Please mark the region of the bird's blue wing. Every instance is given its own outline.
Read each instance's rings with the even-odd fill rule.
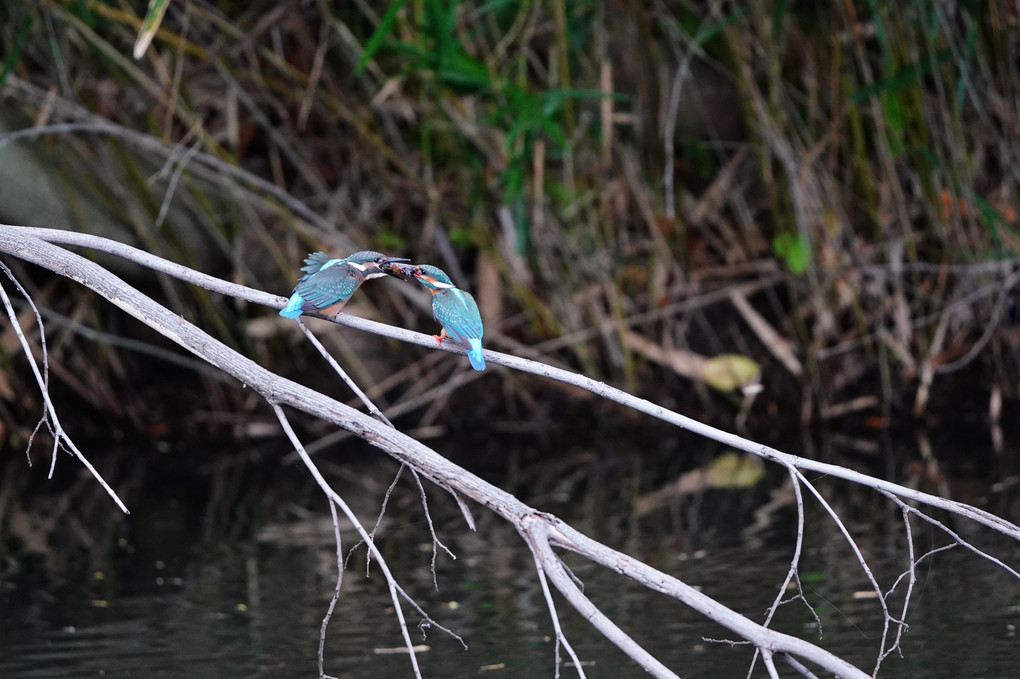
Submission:
[[[310,254],[304,261],[305,265],[300,269],[307,274],[301,277],[306,279],[308,275],[316,274],[331,258],[325,253],[320,251]]]
[[[433,309],[435,317],[443,326],[449,335],[463,345],[469,346],[469,339],[481,339],[483,335],[483,326],[477,305],[473,297],[465,291],[455,288],[451,288],[436,293],[433,297]]]
[[[302,277],[293,291],[298,294],[305,300],[305,310],[326,308],[336,303],[346,301],[355,291],[364,279],[354,270],[345,264],[338,264],[324,269],[320,267],[318,271]]]

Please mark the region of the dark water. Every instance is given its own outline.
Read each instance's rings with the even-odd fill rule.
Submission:
[[[143,677],[155,678],[316,677],[320,625],[336,579],[336,556],[327,504],[299,468],[280,465],[278,454],[254,463],[235,453],[225,463],[183,473],[175,459],[145,460],[145,471],[124,482],[133,515],[121,518],[101,497],[87,496],[95,509],[80,519],[109,522],[90,533],[98,544],[67,550],[72,563],[60,565],[42,557],[24,557],[6,573],[0,598],[0,678]],[[633,510],[635,497],[722,451],[705,447],[682,464],[653,453],[616,455],[577,453],[539,471],[515,452],[503,463],[475,460],[482,474],[563,517],[588,534],[678,577],[760,622],[785,575],[794,544],[795,512],[784,499],[782,474],[769,474],[751,490],[700,490],[640,517]],[[379,545],[404,589],[439,623],[461,635],[468,647],[433,628],[423,640],[419,615],[404,604],[414,643],[428,647],[417,655],[425,676],[553,677],[555,670],[552,626],[531,558],[513,529],[477,506],[478,533],[468,532],[453,503],[438,490],[428,489],[439,538],[458,556],[455,561],[441,552],[436,560],[437,592],[430,569],[432,547],[415,486],[405,477],[391,498]],[[881,677],[1020,677],[1020,582],[986,561],[957,547],[921,564],[901,649],[882,663]],[[748,647],[718,642],[733,636],[677,602],[651,593],[610,572],[568,554],[566,560],[597,606],[681,677],[744,677],[752,655]],[[868,585],[846,544],[816,506],[811,507],[801,571],[806,596],[822,623],[821,643],[871,674],[879,646],[882,615]],[[341,596],[327,634],[325,673],[337,677],[408,677],[412,673],[385,583],[374,563],[367,578],[363,548],[348,559]],[[876,496],[821,481],[818,486],[845,518],[885,591],[906,566],[902,520]],[[370,526],[395,469],[388,461],[360,455],[342,464],[321,457],[323,471]],[[562,624],[589,677],[648,676],[556,596]],[[815,615],[800,601],[780,608],[774,627],[818,642]],[[1015,511],[1017,494],[972,480],[965,485],[990,512]],[[1014,568],[1020,563],[1018,547],[969,525],[954,526]],[[914,537],[918,554],[946,541],[918,525]],[[909,451],[889,455],[909,476]],[[343,521],[344,554],[357,538]],[[560,676],[577,676],[572,667],[563,667]]]

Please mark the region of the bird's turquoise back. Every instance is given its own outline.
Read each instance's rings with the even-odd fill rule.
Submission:
[[[302,276],[294,290],[298,294],[304,299],[306,308],[321,309],[349,299],[365,279],[359,271],[341,262],[328,266],[323,261],[315,271]]]
[[[483,334],[483,325],[477,304],[470,294],[455,287],[445,272],[431,265],[417,265],[418,279],[420,283],[432,292],[432,303],[434,316],[444,328],[448,335],[467,349],[467,353],[473,368],[480,371],[485,369],[485,361],[481,341]]]
[[[436,320],[440,322],[450,336],[463,345],[467,346],[470,339],[481,339],[483,335],[483,327],[478,307],[471,294],[457,288],[450,288],[436,292],[433,296],[433,310]]]

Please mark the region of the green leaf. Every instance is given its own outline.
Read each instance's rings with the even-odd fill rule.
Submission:
[[[512,159],[504,172],[502,177],[505,195],[509,202],[513,201],[518,196],[522,193],[524,180],[523,161]]]
[[[491,75],[483,63],[457,49],[449,54],[444,65],[439,71],[438,76],[444,83],[454,86],[476,89],[487,88],[491,86]]]
[[[773,250],[775,254],[784,260],[791,272],[797,275],[803,274],[809,266],[811,254],[809,243],[801,235],[785,232],[775,237],[773,241]]]
[[[376,29],[370,37],[366,44],[362,54],[357,63],[355,71],[358,75],[362,72],[368,61],[372,59],[382,46],[384,41],[393,30],[399,10],[406,4],[406,0],[396,0],[387,9]]]
[[[555,122],[544,117],[540,122],[540,126],[547,134],[554,143],[559,146],[566,146],[567,142],[566,136],[559,126],[556,125]]]
[[[901,99],[897,94],[893,93],[886,97],[884,101],[885,116],[891,132],[896,135],[902,134],[904,126],[904,119],[903,104]]]

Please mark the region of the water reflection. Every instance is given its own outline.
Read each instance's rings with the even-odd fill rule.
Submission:
[[[131,493],[132,516],[117,520],[116,540],[71,582],[36,588],[24,570],[6,581],[0,625],[0,677],[316,677],[319,628],[336,579],[336,556],[326,503],[298,468],[265,472],[241,463],[205,469],[199,478],[169,478],[155,463]],[[717,448],[689,452],[684,465],[650,455],[564,457],[556,469],[534,467],[508,456],[513,473],[481,460],[482,472],[542,507],[558,512],[587,533],[673,574],[753,618],[761,621],[787,571],[796,521],[783,476],[772,471],[751,490],[699,489],[638,517],[634,500],[720,454]],[[458,557],[436,556],[437,592],[430,569],[432,548],[415,487],[406,479],[391,500],[379,545],[404,587],[435,620],[463,636],[468,648],[436,629],[412,630],[424,674],[432,677],[478,675],[508,678],[553,676],[552,626],[531,558],[513,529],[477,507],[478,533],[467,532],[453,501],[430,488],[430,505],[440,537]],[[902,651],[883,662],[882,677],[1014,676],[1020,662],[1018,584],[1000,569],[958,548],[939,554],[919,568]],[[773,626],[790,633],[818,640],[817,612],[824,645],[871,673],[882,629],[878,604],[846,544],[818,512],[811,513],[801,571],[808,603],[793,601],[780,609]],[[726,644],[729,633],[674,601],[650,593],[620,577],[568,554],[566,560],[598,607],[682,677],[745,676],[753,652],[747,646]],[[392,609],[389,593],[376,567],[366,567],[363,547],[349,556],[341,595],[326,641],[326,672],[336,677],[407,677],[410,667]],[[821,488],[848,523],[884,590],[903,572],[906,556],[900,516],[874,496],[822,481]],[[340,464],[323,461],[324,469],[370,526],[396,467],[374,455]],[[647,676],[558,598],[562,624],[590,677]],[[973,537],[1009,563],[1018,563],[1017,547],[975,531]],[[918,553],[943,542],[935,533],[916,531]],[[353,546],[354,531],[344,529],[345,551]],[[404,607],[412,627],[420,619]]]

